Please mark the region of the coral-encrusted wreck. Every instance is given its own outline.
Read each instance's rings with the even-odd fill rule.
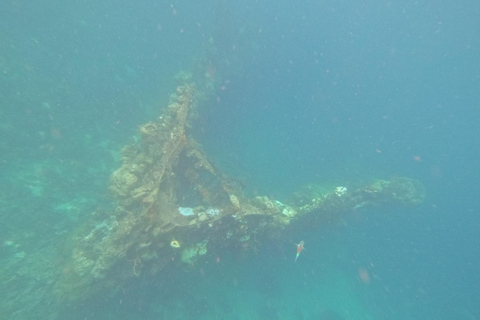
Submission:
[[[340,213],[353,211],[359,207],[393,205],[416,205],[424,199],[424,188],[419,182],[406,178],[398,178],[388,181],[378,180],[356,187],[339,187],[328,193],[305,199],[302,205],[287,204],[265,197],[247,198],[239,187],[240,183],[224,174],[212,165],[200,146],[186,131],[187,124],[193,104],[195,92],[192,84],[183,84],[171,97],[168,108],[163,116],[140,127],[140,141],[122,149],[122,166],[111,175],[110,190],[117,203],[111,211],[94,213],[91,220],[73,235],[71,241],[71,256],[62,278],[57,284],[57,292],[62,298],[81,299],[101,290],[105,290],[133,281],[139,276],[146,277],[153,276],[161,272],[167,264],[192,265],[206,254],[208,250],[229,247],[253,248],[259,239],[279,237],[283,229],[293,227],[312,228],[333,220]]]

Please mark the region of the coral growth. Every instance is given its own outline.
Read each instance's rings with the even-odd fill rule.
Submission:
[[[250,199],[242,193],[243,182],[229,177],[213,166],[199,144],[186,132],[190,108],[195,105],[193,85],[187,84],[179,87],[171,97],[166,113],[154,122],[150,122],[140,127],[140,141],[122,149],[122,166],[111,175],[109,189],[116,202],[114,208],[109,211],[95,214],[72,238],[72,255],[65,268],[72,270],[57,282],[59,296],[75,299],[91,296],[94,292],[116,287],[142,276],[150,276],[162,271],[167,264],[185,264],[192,265],[214,248],[229,247],[256,248],[260,238],[278,238],[282,230],[296,226],[312,228],[331,221],[340,213],[352,211],[360,207],[394,204],[415,205],[423,201],[424,191],[422,184],[410,179],[400,177],[391,181],[378,180],[358,188],[337,187],[321,195],[309,196],[302,193],[300,206],[287,205],[263,195]]]
[[[204,241],[199,242],[187,247],[182,251],[181,256],[181,261],[188,264],[192,264],[199,259],[199,258],[207,253],[207,248],[208,240],[204,240]]]

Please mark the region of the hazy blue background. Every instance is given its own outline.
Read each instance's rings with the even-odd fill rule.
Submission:
[[[118,295],[95,306],[72,308],[71,319],[121,319],[181,319],[180,315],[210,319],[461,319],[480,319],[479,187],[480,165],[479,121],[480,117],[480,3],[476,1],[237,1],[70,1],[2,1],[0,7],[0,228],[2,277],[2,307],[10,319],[21,319],[21,310],[35,310],[50,271],[32,267],[55,260],[59,243],[99,205],[110,203],[107,188],[109,174],[118,167],[118,150],[132,139],[138,126],[158,116],[175,86],[174,74],[195,67],[194,59],[209,52],[221,82],[196,131],[197,137],[221,168],[249,182],[249,193],[272,196],[286,202],[290,193],[311,182],[336,186],[374,177],[408,176],[420,180],[428,188],[425,204],[418,208],[360,212],[346,217],[342,224],[327,226],[313,233],[289,234],[282,242],[262,244],[257,255],[240,263],[225,253],[223,266],[207,262],[196,271],[157,281],[163,285],[142,283],[123,297],[124,310],[118,310]],[[304,239],[308,248],[294,265],[295,247],[291,244]],[[359,270],[369,271],[370,283],[359,281]]]

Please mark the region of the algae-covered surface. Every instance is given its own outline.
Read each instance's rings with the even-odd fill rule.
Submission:
[[[259,2],[139,3],[89,2],[37,4],[3,1],[0,12],[0,319],[291,319],[295,320],[459,319],[480,319],[477,301],[480,263],[478,229],[478,162],[480,151],[477,143],[479,43],[473,28],[480,10],[477,4],[372,4]]]

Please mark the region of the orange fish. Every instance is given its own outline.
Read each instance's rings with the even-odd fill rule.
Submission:
[[[296,262],[300,254],[304,248],[304,241],[302,240],[297,246],[297,252],[296,256],[295,261]]]

